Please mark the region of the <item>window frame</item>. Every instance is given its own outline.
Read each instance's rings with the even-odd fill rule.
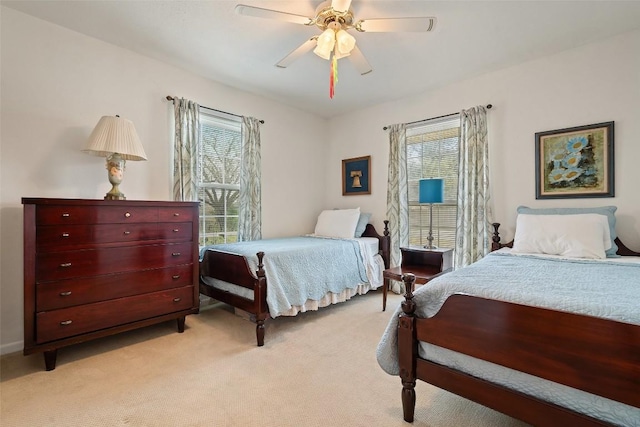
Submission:
[[[240,192],[240,178],[239,174],[237,183],[217,182],[204,180],[204,154],[205,134],[204,130],[206,126],[238,133],[237,152],[239,156],[235,158],[239,165],[241,161],[242,139],[242,123],[241,118],[200,107],[199,135],[196,180],[196,193],[200,202],[199,219],[199,245],[203,246],[212,244],[237,242],[238,234],[238,222],[239,214],[229,215],[226,196],[223,197],[223,215],[207,214],[207,203],[200,193],[208,190],[235,191]],[[222,218],[222,230],[207,234],[207,224],[211,223],[211,218]],[[235,218],[235,230],[231,229],[231,218]]]
[[[408,226],[409,232],[409,245],[418,246],[425,246],[428,242],[427,237],[429,233],[430,211],[430,205],[418,203],[418,188],[420,179],[438,177],[445,178],[445,201],[441,204],[433,204],[433,244],[438,247],[454,248],[456,235],[458,164],[460,133],[460,113],[423,121],[408,128],[406,135],[408,200],[409,220]],[[437,171],[426,172],[433,167],[425,166],[425,156],[429,154],[424,149],[424,144],[432,143],[439,143],[438,152]],[[443,174],[441,162],[443,158],[443,143],[455,145],[456,149],[450,153],[455,153],[455,166],[446,168],[448,173]],[[418,143],[421,147],[419,178],[417,174],[417,165],[415,161],[412,166],[412,160],[417,156],[411,157],[411,151]],[[432,135],[436,135],[442,133],[442,138],[433,139]],[[409,142],[413,139],[421,139],[418,141]],[[449,162],[453,157],[449,155]]]

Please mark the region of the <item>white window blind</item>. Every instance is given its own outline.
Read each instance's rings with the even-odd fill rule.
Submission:
[[[444,179],[444,204],[433,204],[433,245],[444,248],[455,248],[456,217],[457,211],[458,160],[460,126],[459,114],[446,117],[427,121],[417,126],[407,129],[407,160],[409,212],[409,244],[423,246],[428,243],[427,238],[429,231],[429,205],[422,205],[418,204],[419,180],[423,178],[431,178],[438,177]]]
[[[237,242],[238,224],[241,154],[241,125],[239,121],[211,114],[207,109],[200,109],[200,153],[198,161],[198,199],[200,203],[200,245]]]

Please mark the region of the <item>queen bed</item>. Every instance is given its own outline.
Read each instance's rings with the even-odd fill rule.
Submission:
[[[361,214],[359,209],[326,210],[320,214],[313,234],[288,238],[272,239],[207,246],[200,251],[200,293],[230,305],[247,313],[256,324],[257,346],[264,346],[265,320],[281,316],[293,316],[298,313],[345,301],[358,294],[363,294],[383,285],[382,271],[389,266],[390,240],[387,220],[383,231],[380,235],[373,225],[368,223],[371,214]]]
[[[533,212],[532,216],[541,214],[549,216],[530,218],[520,208],[514,241],[501,245],[496,223],[492,253],[474,264],[437,278],[413,292],[414,276],[404,276],[407,289],[405,299],[392,318],[378,346],[377,358],[380,365],[387,373],[400,376],[402,384],[402,402],[405,421],[413,422],[416,397],[414,388],[417,380],[424,381],[534,425],[599,425],[640,426],[640,253],[628,249],[615,235],[615,207],[607,213],[597,212],[614,221],[586,224],[577,220],[583,211]],[[567,235],[574,233],[582,241],[561,255],[551,254],[550,246],[566,245]],[[562,239],[549,238],[560,223],[547,228],[546,221],[554,221],[565,214],[561,228]],[[594,252],[584,243],[585,235],[593,234]],[[566,221],[576,220],[576,226],[567,228]],[[540,239],[532,238],[535,232],[546,237]]]

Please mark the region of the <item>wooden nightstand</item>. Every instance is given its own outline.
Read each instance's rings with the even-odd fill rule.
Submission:
[[[383,272],[384,281],[383,290],[383,311],[386,311],[386,305],[389,280],[402,281],[402,276],[407,273],[413,273],[416,277],[415,284],[425,284],[435,277],[444,273],[451,271],[453,266],[453,249],[443,248],[427,249],[421,246],[409,246],[400,248],[402,256],[401,266],[387,269]]]

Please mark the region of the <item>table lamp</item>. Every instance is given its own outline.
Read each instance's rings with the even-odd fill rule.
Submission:
[[[430,208],[430,214],[429,233],[427,239],[429,243],[423,247],[429,249],[434,249],[437,247],[433,245],[432,224],[433,223],[432,208],[434,203],[443,203],[444,199],[444,179],[440,178],[428,178],[419,180],[419,204],[429,204]]]
[[[146,155],[132,122],[117,115],[115,116],[103,116],[98,123],[89,137],[89,141],[87,147],[83,151],[94,155],[106,157],[106,168],[108,172],[108,178],[112,186],[111,190],[105,195],[104,200],[125,200],[126,198],[124,194],[120,192],[119,186],[123,179],[126,160],[146,160]]]

